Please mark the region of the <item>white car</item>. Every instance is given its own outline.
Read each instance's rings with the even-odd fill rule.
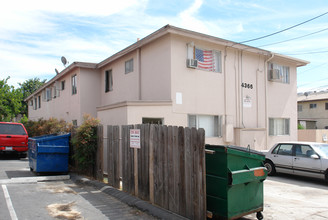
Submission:
[[[267,152],[262,152],[266,155],[265,166],[268,171],[268,175],[273,175],[277,172],[280,173],[284,173],[324,179],[328,182],[328,144],[312,142],[282,142],[276,144]]]

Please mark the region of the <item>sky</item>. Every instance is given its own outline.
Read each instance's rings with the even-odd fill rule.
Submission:
[[[258,40],[250,41],[245,44],[311,62],[307,66],[298,68],[297,79],[298,92],[327,90],[328,86],[328,14],[328,4],[327,0],[232,0],[133,0],[94,0],[90,1],[80,0],[58,0],[54,1],[34,0],[11,0],[1,4],[0,11],[0,79],[5,79],[9,76],[9,84],[19,88],[18,83],[37,77],[42,80],[49,80],[56,75],[55,69],[61,71],[65,68],[60,59],[64,55],[70,64],[76,61],[99,63],[113,54],[136,42],[138,38],[143,38],[167,24],[236,42],[244,42],[281,31],[283,32]],[[301,24],[286,31],[282,30]]]

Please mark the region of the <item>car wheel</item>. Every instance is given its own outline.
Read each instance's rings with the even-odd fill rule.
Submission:
[[[266,168],[268,172],[268,176],[269,175],[271,176],[276,174],[276,172],[274,164],[273,165],[272,161],[265,161],[264,165]]]

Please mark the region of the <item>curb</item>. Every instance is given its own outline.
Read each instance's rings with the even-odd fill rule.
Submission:
[[[175,220],[184,220],[188,219],[184,217],[171,212],[151,204],[148,202],[140,199],[124,192],[110,186],[104,183],[76,175],[78,174],[70,173],[71,177],[71,180],[77,184],[82,184],[90,186],[99,190],[107,194],[132,207],[134,207],[142,211],[155,217],[160,219]]]
[[[0,180],[0,184],[9,184],[13,183],[18,184],[25,184],[41,182],[48,181],[68,180],[70,179],[70,176],[68,175],[60,175],[58,176],[47,176],[29,177],[16,177],[9,179]]]

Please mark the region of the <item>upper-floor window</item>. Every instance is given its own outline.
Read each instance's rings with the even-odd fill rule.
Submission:
[[[133,72],[133,58],[125,62],[125,74],[132,72]]]
[[[216,72],[222,72],[221,52],[219,51],[207,49],[202,48],[194,46],[191,42],[187,48],[188,48],[187,55],[187,67],[194,68],[211,71]]]
[[[298,112],[301,112],[302,110],[302,105],[300,104],[298,104],[297,109],[298,107]]]
[[[61,81],[61,90],[64,90],[65,88],[65,80],[63,81]]]
[[[316,108],[317,106],[317,104],[315,103],[311,103],[310,105],[310,109]]]
[[[77,75],[73,75],[71,79],[72,87],[72,93],[73,95],[77,93]]]
[[[41,108],[41,96],[38,96],[38,108]]]
[[[284,83],[289,84],[290,82],[290,73],[289,68],[288,66],[284,66],[277,64],[273,63],[269,63],[268,68],[268,77],[270,81],[275,81]]]
[[[113,81],[112,70],[108,70],[106,71],[105,72],[105,92],[108,92],[113,90]]]
[[[270,118],[269,121],[269,135],[272,136],[285,135],[289,135],[290,133],[290,119],[288,118]]]
[[[34,104],[33,109],[36,110],[37,108],[37,98],[34,98]]]
[[[50,101],[52,98],[52,89],[50,88],[46,88],[45,93],[45,97],[46,101]]]
[[[325,110],[328,110],[328,103],[325,103]]]
[[[208,137],[222,137],[222,116],[208,115],[188,115],[188,119],[189,127],[194,127],[198,129],[199,128],[203,128],[205,131],[205,136]]]

